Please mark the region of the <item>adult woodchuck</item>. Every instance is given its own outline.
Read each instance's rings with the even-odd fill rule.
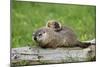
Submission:
[[[41,28],[37,30],[33,36],[33,39],[38,43],[40,47],[47,48],[51,48],[64,47],[76,47],[74,46],[78,47],[77,46],[84,48],[90,45],[91,44],[86,44],[79,42],[72,32],[65,30],[61,31],[64,32],[64,33],[59,32],[61,33],[57,32],[54,31],[54,30],[50,28],[44,27],[45,28]],[[65,34],[65,31],[67,33]],[[66,35],[62,35],[64,34]]]

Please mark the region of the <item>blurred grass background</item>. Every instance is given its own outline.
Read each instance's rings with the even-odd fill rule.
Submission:
[[[84,40],[89,40],[95,38],[95,33],[97,32],[95,32],[96,16],[96,6],[82,5],[75,5],[65,4],[67,5],[63,4],[58,4],[44,3],[28,2],[23,2],[13,1],[12,5],[11,14],[11,20],[12,18],[11,27],[11,35],[12,39],[11,40],[12,43],[11,47],[13,48],[18,47],[27,46],[27,44],[34,45],[35,47],[35,42],[32,42],[32,33],[39,28],[46,25],[46,21],[54,19],[57,20],[61,21],[61,24],[67,26],[71,27],[75,32],[79,40],[83,41]]]

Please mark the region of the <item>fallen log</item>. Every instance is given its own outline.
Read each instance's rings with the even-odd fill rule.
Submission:
[[[61,63],[77,62],[93,61],[95,61],[96,54],[94,53],[96,53],[95,49],[96,51],[95,46],[96,48],[95,38],[94,40],[86,41],[83,42],[87,43],[91,43],[92,45],[88,47],[83,49],[78,47],[68,48],[64,47],[66,48],[55,48],[57,49],[48,48],[44,49],[39,47],[33,47],[33,48],[28,46],[24,47],[16,48],[12,48],[11,51],[11,65],[15,66],[24,65],[31,65],[42,64]]]

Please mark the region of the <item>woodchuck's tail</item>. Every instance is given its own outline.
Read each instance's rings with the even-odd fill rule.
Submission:
[[[94,42],[80,42],[77,44],[75,45],[82,48],[86,48],[92,45],[96,45],[96,43]]]

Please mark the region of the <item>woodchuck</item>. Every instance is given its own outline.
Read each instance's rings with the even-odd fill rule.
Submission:
[[[60,22],[56,20],[51,20],[47,21],[46,27],[49,28],[54,29],[52,30],[59,32],[57,31],[61,31],[62,27]]]
[[[64,30],[59,33],[60,32],[55,32],[54,30],[50,28],[44,27],[45,28],[41,28],[37,30],[33,36],[33,39],[38,43],[40,47],[47,48],[51,48],[64,47],[80,47],[85,48],[89,46],[91,44],[86,44],[81,42],[77,40],[76,36],[71,32],[69,31],[71,30]]]

